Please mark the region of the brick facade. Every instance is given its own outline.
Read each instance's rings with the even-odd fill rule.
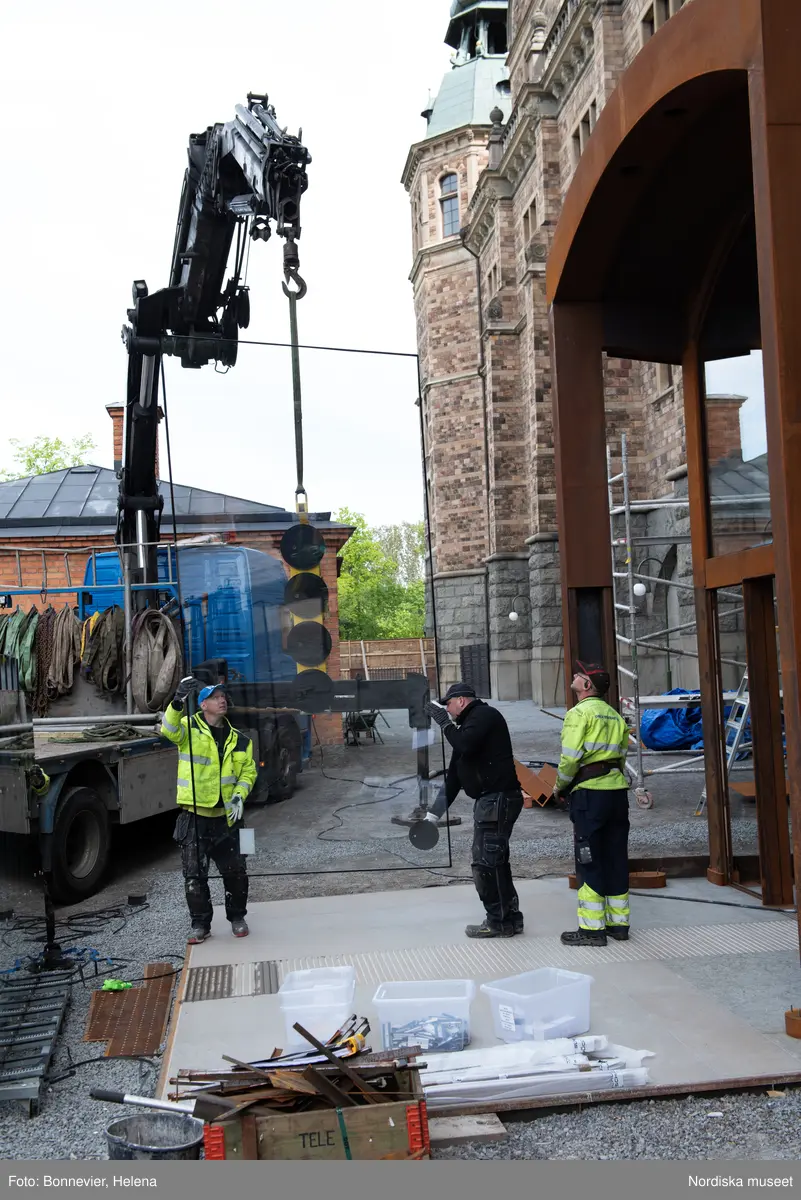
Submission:
[[[460,645],[488,642],[493,695],[503,700],[528,695],[549,704],[559,692],[561,630],[548,316],[545,301],[545,268],[552,235],[573,173],[607,99],[651,32],[691,0],[521,0],[510,0],[508,70],[511,92],[508,120],[452,129],[413,145],[402,178],[411,200],[414,261],[411,274],[421,363],[426,472],[433,541],[432,577],[444,684],[458,677]],[[604,365],[608,441],[617,472],[621,434],[628,435],[632,498],[651,498],[672,493],[669,479],[686,461],[680,368],[606,358]],[[445,172],[459,173],[461,234],[443,238],[438,187]],[[497,565],[524,563],[528,556],[525,620],[509,623],[506,570],[500,584]],[[712,436],[722,443],[732,435],[731,405],[719,404],[711,418]],[[686,555],[679,555],[681,569],[690,570]],[[528,680],[518,663],[528,660]]]

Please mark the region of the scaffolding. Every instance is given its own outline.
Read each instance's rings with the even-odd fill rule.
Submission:
[[[651,808],[654,799],[644,785],[649,777],[661,774],[703,773],[705,755],[699,754],[658,766],[645,766],[645,756],[674,755],[678,752],[645,750],[641,739],[642,699],[638,652],[644,649],[698,659],[697,651],[661,643],[658,639],[677,633],[687,634],[698,627],[695,619],[648,633],[638,634],[635,586],[640,583],[693,592],[693,586],[677,580],[646,574],[638,568],[650,560],[646,558],[635,568],[635,547],[677,543],[680,538],[674,533],[657,536],[638,537],[633,534],[633,515],[666,508],[689,510],[689,500],[685,498],[632,501],[627,434],[621,434],[621,471],[612,475],[612,448],[607,444],[607,475],[610,519],[613,595],[616,642],[629,654],[630,668],[618,663],[617,672],[631,683],[632,696],[621,701],[621,708],[634,720],[629,743],[634,748],[636,768],[627,763],[627,770],[635,786],[635,799],[640,808]],[[699,695],[691,691],[674,696],[648,697],[648,707],[688,707],[699,704]],[[720,589],[717,596],[736,605],[720,614],[722,619],[744,612],[740,594]],[[720,662],[738,668],[743,678],[747,679],[747,662],[722,657]],[[742,694],[742,682],[737,691],[723,693],[724,705],[733,705]],[[740,503],[752,497],[739,496],[735,498],[715,497],[712,504]],[[737,753],[741,754],[750,746],[739,733],[737,739]],[[614,487],[622,484],[623,504],[615,502]],[[620,570],[618,557],[622,549],[625,553],[625,570]],[[620,632],[620,622],[626,620],[628,636]],[[626,602],[621,601],[620,592],[625,584]],[[703,791],[696,814],[703,810]],[[739,766],[731,754],[731,767]]]

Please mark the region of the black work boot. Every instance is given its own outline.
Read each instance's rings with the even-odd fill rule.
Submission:
[[[491,926],[485,921],[478,925],[467,925],[465,932],[467,937],[476,939],[497,938],[510,938],[514,936],[516,932],[514,928],[496,928]]]
[[[584,946],[603,947],[607,945],[607,936],[605,931],[597,931],[584,929],[580,929],[563,933],[560,939],[563,945],[578,947]]]
[[[607,926],[605,931],[608,938],[615,940],[624,941],[629,939],[629,926]]]
[[[191,945],[202,943],[210,936],[210,928],[199,922],[193,922],[190,933],[187,939],[187,943]]]

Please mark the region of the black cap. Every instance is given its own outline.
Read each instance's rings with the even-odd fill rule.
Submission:
[[[460,682],[451,685],[439,703],[445,705],[452,699],[459,697],[477,698],[477,694],[474,688],[470,685]]]
[[[593,686],[599,694],[604,695],[609,691],[610,683],[610,677],[606,668],[599,664],[593,663],[584,663],[576,659],[576,672],[585,676],[589,679]]]

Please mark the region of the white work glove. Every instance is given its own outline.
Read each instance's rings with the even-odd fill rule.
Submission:
[[[435,814],[430,811],[426,813],[424,820],[435,824],[438,824],[439,819],[436,814]]]
[[[244,808],[244,800],[242,796],[238,794],[234,794],[230,800],[224,801],[224,805],[228,827],[233,827],[242,819]]]

